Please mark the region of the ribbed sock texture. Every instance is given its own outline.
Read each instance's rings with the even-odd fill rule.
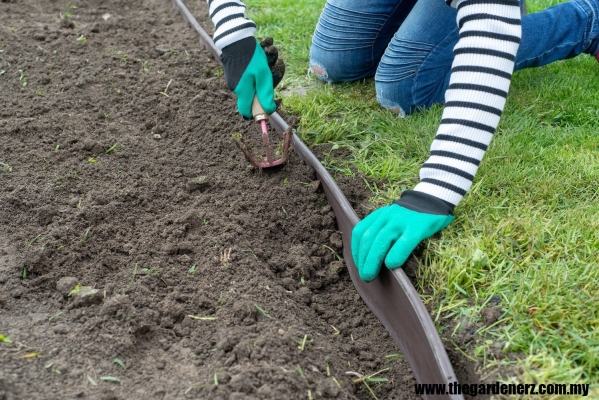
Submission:
[[[520,8],[517,0],[463,0],[457,2],[457,21],[460,34],[460,38],[454,49],[455,58],[453,62],[450,83],[445,95],[446,102],[441,123],[431,147],[431,156],[422,167],[420,173],[420,182],[414,189],[434,196],[449,203],[457,205],[471,186],[475,174],[495,131],[504,107],[514,67],[515,58],[521,38]]]
[[[207,0],[209,7],[210,16],[215,26],[215,31],[213,36],[213,40],[216,47],[220,50],[229,45],[235,42],[248,37],[254,36],[256,29],[255,23],[245,17],[245,13],[246,7],[240,0]]]

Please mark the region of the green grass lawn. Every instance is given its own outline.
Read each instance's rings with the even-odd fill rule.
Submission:
[[[525,354],[519,363],[525,372],[522,376],[504,378],[551,383],[591,383],[599,397],[599,71],[599,65],[594,58],[584,55],[575,59],[516,73],[502,120],[470,191],[456,210],[456,220],[438,237],[427,242],[423,260],[426,290],[424,301],[439,308],[432,318],[451,316],[456,320],[479,319],[479,312],[493,295],[499,295],[504,315],[497,324],[479,330],[480,342],[461,350],[484,359],[489,371],[495,364],[483,356],[493,343],[502,343],[504,351]],[[284,109],[301,117],[298,133],[311,146],[332,143],[351,150],[351,159],[326,161],[327,167],[339,173],[351,173],[348,166],[353,165],[370,177],[386,180],[387,184],[373,188],[373,201],[380,205],[396,199],[403,190],[410,189],[416,184],[420,166],[426,158],[442,114],[442,106],[402,119],[379,107],[375,100],[374,80],[342,85],[325,85],[306,75],[311,35],[325,0],[251,0],[249,14],[259,25],[258,36],[273,35],[282,49],[289,67],[285,85],[294,90],[309,88],[306,96],[291,95],[284,97]],[[529,2],[529,12],[541,10],[556,2],[537,0]]]

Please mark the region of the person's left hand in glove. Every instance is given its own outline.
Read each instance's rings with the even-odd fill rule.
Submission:
[[[273,78],[265,52],[254,37],[247,37],[231,44],[222,49],[221,60],[224,67],[225,76],[229,89],[237,95],[237,105],[239,113],[246,118],[252,118],[252,112],[251,107],[254,96],[257,96],[260,103],[265,111],[270,114],[276,111],[276,105],[274,99],[274,91]]]
[[[394,269],[403,265],[409,256],[422,240],[426,239],[448,226],[453,220],[453,206],[433,196],[422,192],[412,191],[405,191],[400,199],[388,206],[383,207],[373,212],[355,226],[352,232],[351,247],[354,262],[358,270],[361,279],[367,282],[374,280],[379,273],[383,263],[390,269]]]

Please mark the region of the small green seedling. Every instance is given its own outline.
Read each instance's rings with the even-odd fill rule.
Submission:
[[[196,272],[196,265],[194,265],[189,269],[188,273],[189,271],[189,274],[194,275]]]
[[[390,363],[391,363],[397,360],[398,359],[402,359],[403,357],[403,355],[398,353],[394,354],[390,354],[385,356],[385,358],[388,360],[385,362]]]
[[[123,361],[118,358],[114,358],[112,361],[120,366],[124,369],[126,370],[126,367]]]
[[[69,292],[68,297],[70,297],[78,293],[82,290],[87,288],[87,286],[85,286],[77,284],[74,289]]]
[[[148,73],[149,71],[149,67],[148,62],[147,60],[142,63],[142,68],[141,66],[140,72],[143,72]]]
[[[19,81],[21,81],[23,87],[27,87],[27,77],[24,75],[23,70],[18,70],[19,74],[20,74]]]
[[[27,354],[20,357],[23,359],[33,358],[37,357],[43,353],[40,352],[32,352]]]
[[[116,143],[105,151],[106,154],[108,154],[115,150],[116,150],[118,143],[118,142]]]
[[[338,260],[342,260],[342,258],[335,250],[330,247],[326,245],[323,245],[323,247],[329,250],[333,253],[334,258],[336,258]]]
[[[301,377],[302,377],[307,383],[308,381],[300,365],[298,363],[297,365],[297,370]]]
[[[220,261],[223,265],[225,267],[229,267],[229,263],[231,260],[231,254],[232,248],[228,248],[228,249],[223,248],[220,255]]]
[[[35,95],[41,97],[45,97],[43,98],[47,97],[47,95],[41,92],[41,87],[39,86],[38,85],[35,93]]]
[[[84,233],[82,240],[81,238],[81,243],[85,243],[88,239],[89,231],[90,233],[91,228],[88,228]]]
[[[134,269],[132,278],[131,283],[134,283],[137,272],[138,265],[137,262],[134,266]]]
[[[122,387],[123,383],[122,380],[118,378],[111,376],[103,376],[99,378],[102,381],[118,382]]]
[[[91,385],[93,386],[97,386],[97,383],[96,382],[91,376],[87,375],[87,378]]]
[[[388,378],[380,378],[375,376],[381,373],[385,372],[389,370],[389,368],[385,368],[368,376],[365,376],[356,372],[351,371],[347,371],[346,374],[355,376],[358,378],[353,380],[353,383],[357,385],[363,383],[369,392],[375,400],[379,400],[378,399],[374,392],[368,383],[381,383],[390,381]]]
[[[191,319],[205,321],[213,321],[217,320],[217,317],[201,317],[192,315],[188,315]]]
[[[159,92],[159,94],[162,94],[167,97],[170,97],[167,93],[169,87],[172,82],[172,78],[167,84],[165,90],[163,92]]]
[[[261,314],[270,319],[272,319],[272,317],[262,308],[256,303],[253,304],[255,307]]]
[[[42,236],[42,234],[38,234],[37,236],[32,239],[28,242],[30,246],[31,245],[32,245],[36,243]]]
[[[62,311],[60,312],[59,312],[53,316],[48,319],[49,323],[50,322],[54,319],[64,314],[67,311]]]
[[[307,344],[312,343],[313,341],[312,339],[308,340],[308,335],[304,335],[304,337],[300,339],[295,339],[295,340],[298,344],[298,348],[300,351],[304,351]]]
[[[5,335],[0,334],[0,343],[12,343],[12,340],[7,336],[3,336]]]
[[[142,268],[142,272],[149,276],[155,274],[159,273],[160,271],[154,266],[153,265],[150,269],[146,268]]]
[[[61,19],[65,19],[69,20],[73,17],[72,16],[71,10],[73,10],[77,8],[75,5],[69,2],[67,5],[66,10],[64,14],[59,14]]]
[[[88,160],[89,163],[96,163],[97,161],[94,157],[90,157]]]
[[[3,169],[9,171],[7,172],[12,172],[12,167],[9,165],[3,162],[0,162],[0,165]]]
[[[55,149],[53,150],[56,152],[60,149],[60,145],[56,145]]]

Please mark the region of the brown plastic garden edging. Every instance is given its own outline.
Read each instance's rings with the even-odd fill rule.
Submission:
[[[401,268],[391,271],[383,267],[378,278],[367,284],[360,279],[352,258],[350,243],[352,229],[359,220],[357,215],[329,173],[303,142],[294,133],[293,138],[293,148],[300,158],[314,168],[336,217],[339,229],[343,234],[343,255],[354,285],[364,301],[382,323],[399,346],[410,366],[418,383],[435,384],[447,384],[458,381],[432,320],[415,289]],[[200,41],[218,62],[220,53],[215,46],[210,36],[206,33],[181,0],[172,0],[175,7],[200,35]],[[288,124],[275,112],[270,119],[271,124],[280,135],[288,128]],[[423,398],[448,399],[463,399],[463,395],[424,395]]]

